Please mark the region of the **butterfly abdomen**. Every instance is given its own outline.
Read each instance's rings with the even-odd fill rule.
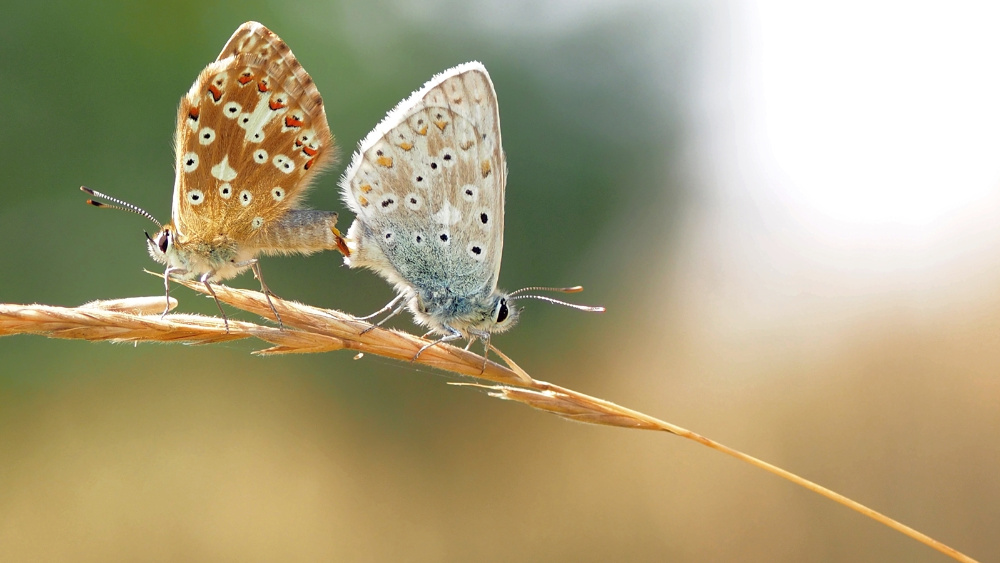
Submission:
[[[317,210],[290,210],[281,219],[270,225],[261,234],[260,246],[263,251],[270,254],[288,254],[295,253],[308,254],[324,250],[336,250],[347,251],[336,227],[337,213]]]

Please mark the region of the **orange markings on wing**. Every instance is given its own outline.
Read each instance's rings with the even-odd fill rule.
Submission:
[[[258,91],[261,92],[267,92],[269,89],[266,80],[262,80],[258,82]]]
[[[391,168],[393,164],[392,158],[383,155],[378,157],[376,161],[379,165],[384,167]]]
[[[311,159],[305,163],[304,168],[305,170],[309,170],[312,166],[314,164],[315,158],[314,158],[312,159]]]
[[[305,155],[310,156],[314,156],[318,153],[318,149],[307,146],[302,147],[302,151]]]
[[[269,101],[269,106],[271,110],[276,110],[281,109],[287,107],[287,104],[284,103],[278,100],[273,100],[273,99]]]
[[[237,79],[241,85],[245,85],[253,81],[253,76],[250,72],[245,72]]]
[[[363,184],[358,188],[364,193],[368,193],[372,190],[372,186],[369,184]]]
[[[434,124],[440,129],[438,130],[444,131],[445,128],[448,124],[448,122],[443,120],[438,120],[440,121],[435,121]]]
[[[200,111],[200,109],[196,106],[189,108],[189,118],[192,120],[197,121],[199,117]]]
[[[220,101],[222,94],[221,90],[214,84],[210,84],[208,87],[208,91],[212,96],[214,101],[216,102]]]
[[[409,151],[413,148],[413,144],[408,142],[403,142],[397,145],[405,151]]]
[[[285,118],[285,127],[293,127],[297,128],[302,126],[305,123],[301,120],[297,119],[293,116],[289,116]],[[298,145],[302,145],[297,139],[296,144]],[[276,109],[275,107],[271,109]]]
[[[489,160],[484,160],[481,165],[481,169],[482,177],[485,178],[489,176],[491,172],[491,165]]]

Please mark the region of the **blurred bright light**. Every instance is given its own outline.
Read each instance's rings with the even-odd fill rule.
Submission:
[[[746,76],[752,123],[748,129],[769,178],[781,197],[837,221],[867,224],[926,225],[997,192],[1000,182],[1000,35],[996,28],[1000,6],[986,2],[963,5],[886,2],[831,3],[758,2],[742,12],[749,20],[733,24],[749,33],[747,54],[735,58],[747,63]]]

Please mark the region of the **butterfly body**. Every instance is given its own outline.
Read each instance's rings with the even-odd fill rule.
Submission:
[[[400,302],[411,311],[416,322],[445,337],[484,337],[514,325],[514,309],[506,304],[507,294],[497,288],[503,241],[503,206],[507,168],[501,145],[497,98],[486,69],[479,63],[466,63],[440,74],[396,107],[362,143],[341,183],[344,199],[357,216],[346,237],[351,253],[344,262],[352,268],[365,267],[376,271],[396,287]]]
[[[333,143],[320,93],[285,43],[261,24],[249,21],[237,30],[214,62],[202,71],[179,105],[175,143],[177,156],[171,223],[150,241],[150,254],[181,277],[207,276],[206,282],[231,278],[248,267],[259,253],[310,253],[339,246],[335,227],[336,213],[296,210],[311,178],[333,158]]]
[[[507,170],[501,140],[497,97],[488,73],[481,63],[471,61],[440,73],[387,114],[384,120],[362,141],[340,183],[344,201],[357,214],[345,240],[349,252],[344,259],[349,268],[370,268],[394,285],[398,296],[376,315],[392,310],[380,323],[408,307],[417,323],[442,337],[434,343],[461,339],[483,339],[489,348],[490,335],[507,330],[515,324],[519,311],[512,305],[516,299],[533,298],[598,313],[604,308],[577,305],[523,292],[538,290],[576,292],[583,288],[526,288],[509,293],[497,288],[503,245],[504,204]],[[421,347],[418,356],[433,343]]]
[[[282,217],[265,226],[267,230],[259,244],[247,245],[223,232],[216,232],[212,238],[191,236],[185,239],[175,238],[176,231],[169,223],[148,241],[149,252],[154,259],[170,268],[170,275],[179,279],[191,279],[203,277],[210,283],[231,278],[246,270],[259,254],[307,254],[326,249],[340,249],[343,243],[336,228],[337,213],[324,211],[298,209],[287,211]]]
[[[337,213],[302,209],[302,198],[316,174],[334,159],[334,146],[321,97],[313,81],[280,38],[258,22],[247,22],[238,28],[215,61],[202,71],[179,105],[175,138],[176,172],[170,221],[148,240],[149,255],[166,266],[165,278],[199,279],[212,291],[208,284],[231,278],[250,267],[260,279],[257,255],[266,254],[310,253],[333,248],[348,252],[336,226]],[[102,196],[151,219],[149,214],[136,207],[87,189],[89,193]],[[261,280],[262,288],[270,301],[270,292]]]

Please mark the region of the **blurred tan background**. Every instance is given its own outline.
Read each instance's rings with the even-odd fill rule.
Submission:
[[[600,316],[529,302],[519,327],[494,341],[534,376],[656,415],[806,476],[987,562],[1000,557],[1000,151],[1000,13],[981,6],[943,9],[896,3],[847,3],[817,11],[789,3],[534,0],[303,2],[0,3],[0,191],[0,302],[75,305],[94,299],[159,294],[138,217],[87,208],[80,184],[122,197],[167,220],[173,180],[171,143],[176,103],[241,22],[258,19],[285,39],[318,84],[345,158],[309,195],[314,208],[342,210],[335,184],[355,145],[391,107],[438,71],[468,60],[483,60],[496,83],[510,168],[503,287],[583,284],[578,301],[609,306]],[[0,561],[223,561],[943,561],[944,557],[854,513],[727,457],[670,436],[574,424],[447,383],[446,375],[374,357],[352,362],[351,353],[261,359],[250,342],[208,347],[91,344],[28,337],[0,338]],[[269,285],[281,296],[362,315],[391,298],[391,289],[371,273],[348,271],[329,255],[263,259]],[[214,303],[177,288],[181,311],[214,314]],[[230,283],[255,289],[247,274]],[[402,316],[395,326],[416,331]]]

